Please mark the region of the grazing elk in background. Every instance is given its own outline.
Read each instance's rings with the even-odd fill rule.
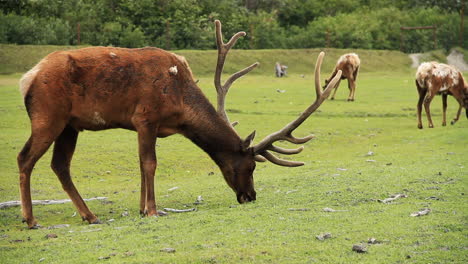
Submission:
[[[291,133],[299,126],[322,104],[340,77],[340,71],[323,92],[320,88],[320,67],[324,54],[320,54],[317,60],[315,71],[316,100],[295,120],[280,130],[268,136],[256,145],[250,146],[256,132],[242,140],[230,124],[224,108],[225,96],[233,82],[256,67],[256,63],[234,74],[221,85],[221,76],[227,53],[244,32],[236,33],[226,45],[222,40],[221,23],[215,20],[218,57],[214,81],[217,92],[218,107],[217,112],[194,81],[185,59],[172,53],[156,48],[129,49],[106,47],[95,47],[51,53],[21,78],[20,87],[31,123],[31,135],[18,157],[22,211],[23,217],[29,228],[38,228],[32,209],[30,187],[30,176],[35,164],[55,141],[51,166],[82,218],[92,224],[101,222],[88,208],[75,187],[70,174],[70,164],[75,148],[79,132],[83,130],[95,131],[114,128],[122,128],[137,131],[138,138],[141,180],[140,213],[149,216],[157,216],[154,189],[154,178],[157,165],[155,147],[157,137],[166,137],[176,133],[182,134],[204,150],[219,167],[227,183],[235,192],[239,203],[256,200],[253,177],[256,161],[263,162],[267,160],[278,165],[291,167],[304,165],[300,162],[283,160],[273,155],[270,151],[285,154],[297,154],[304,148],[284,149],[272,145],[279,140],[285,140],[297,144],[302,144],[312,139],[313,135],[303,138],[293,137]]]
[[[465,107],[467,119],[468,117],[468,83],[466,83],[461,73],[455,68],[449,65],[435,62],[423,62],[418,68],[416,74],[416,85],[419,95],[417,107],[418,128],[423,129],[421,115],[423,102],[430,128],[434,128],[430,112],[430,104],[435,95],[442,95],[443,109],[443,118],[442,125],[446,126],[447,95],[451,95],[459,102],[459,108],[456,117],[450,122],[453,126],[459,119],[462,108]]]
[[[360,65],[360,60],[357,54],[353,53],[348,53],[350,54],[345,54],[340,57],[337,62],[333,72],[330,78],[326,79],[323,88],[325,88],[329,83],[336,75],[338,71],[342,71],[341,79],[335,84],[334,89],[335,89],[331,98],[331,100],[334,100],[335,95],[339,86],[341,80],[346,78],[348,81],[348,87],[350,91],[347,101],[354,101],[355,97],[356,81]]]

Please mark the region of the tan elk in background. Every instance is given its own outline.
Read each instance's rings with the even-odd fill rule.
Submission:
[[[421,117],[422,107],[423,103],[429,123],[429,128],[434,128],[430,112],[430,104],[435,95],[442,95],[443,109],[443,118],[442,125],[446,127],[446,119],[447,99],[448,95],[452,95],[460,105],[455,118],[451,122],[452,125],[458,121],[462,108],[465,107],[467,119],[468,117],[468,85],[465,81],[461,73],[457,69],[452,66],[435,62],[423,62],[418,68],[416,74],[416,86],[419,94],[419,98],[417,108],[418,128],[423,129]]]
[[[295,138],[291,133],[307,119],[324,101],[341,76],[340,70],[322,93],[320,86],[320,67],[324,54],[320,54],[317,60],[315,71],[316,100],[296,119],[280,130],[268,136],[256,145],[250,146],[256,132],[242,140],[230,124],[224,108],[225,96],[233,82],[256,67],[256,63],[230,76],[225,83],[221,85],[221,76],[227,53],[244,32],[236,33],[226,45],[222,40],[221,23],[215,20],[218,57],[214,82],[218,93],[218,107],[217,112],[193,80],[192,74],[185,59],[172,53],[155,48],[130,49],[106,47],[95,47],[51,53],[22,77],[20,87],[31,123],[31,135],[17,158],[19,167],[22,214],[29,228],[38,228],[32,210],[30,184],[31,173],[35,164],[54,142],[51,166],[82,218],[92,224],[101,222],[88,208],[75,187],[70,174],[70,165],[80,130],[91,130],[95,131],[116,128],[122,128],[137,131],[141,174],[140,214],[157,216],[154,188],[154,179],[157,163],[155,147],[157,138],[166,137],[176,133],[182,134],[204,150],[219,167],[227,183],[235,192],[239,203],[256,200],[253,173],[257,161],[268,161],[281,166],[302,166],[302,162],[283,160],[270,153],[297,154],[304,148],[284,149],[272,145],[279,140],[285,140],[295,144],[302,144],[312,139],[313,135],[303,138]]]
[[[348,53],[350,54],[345,54],[340,57],[337,62],[333,72],[329,78],[325,80],[325,85],[322,87],[325,88],[333,78],[337,75],[338,71],[341,71],[342,73],[340,80],[335,84],[334,89],[333,96],[332,94],[331,100],[335,100],[335,95],[339,86],[341,80],[346,79],[348,80],[348,87],[350,91],[347,101],[354,101],[355,99],[356,81],[360,66],[360,60],[357,54],[353,53]]]

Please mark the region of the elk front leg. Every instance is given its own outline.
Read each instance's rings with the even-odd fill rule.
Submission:
[[[445,94],[442,94],[443,111],[443,117],[442,126],[446,126],[446,117],[447,101],[447,96],[449,95]]]
[[[143,166],[140,165],[141,180],[141,184],[140,201],[140,215],[145,215],[146,213],[145,209],[146,205],[146,183],[145,174],[143,170]]]
[[[348,96],[348,101],[354,101],[354,97],[356,85],[355,81],[351,76],[348,80],[348,87],[350,91],[349,98]]]
[[[77,131],[71,127],[67,126],[55,141],[51,167],[59,179],[65,192],[67,193],[81,216],[83,220],[87,220],[91,224],[101,224],[100,220],[91,212],[83,200],[75,186],[72,180],[70,172],[70,165],[76,145],[78,135],[78,131]]]
[[[419,99],[417,105],[417,112],[418,128],[421,129],[423,128],[422,123],[421,117],[422,111],[422,107],[427,91],[426,89],[422,89],[419,85],[417,81],[416,80],[417,91],[418,89]]]
[[[155,126],[146,126],[139,129],[137,127],[139,146],[140,169],[142,181],[141,190],[140,211],[149,216],[157,216],[158,214],[156,208],[154,189],[154,180],[157,164],[155,148],[156,142],[157,130]]]
[[[338,88],[341,81],[341,79],[339,79],[335,85],[333,89],[334,89],[332,97],[329,99],[334,100],[335,96],[336,93]]]
[[[424,99],[424,106],[425,110],[428,120],[429,124],[429,128],[433,128],[434,127],[431,116],[430,111],[430,104],[434,96],[431,92],[428,92]]]

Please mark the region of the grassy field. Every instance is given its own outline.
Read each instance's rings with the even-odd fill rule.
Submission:
[[[306,73],[313,69],[317,53],[322,50],[316,49],[298,49],[294,50],[231,50],[228,57],[224,70],[228,73],[233,73],[257,61],[261,63],[250,75],[270,75],[274,74],[274,65],[278,61],[289,66],[289,72],[301,72]],[[402,66],[411,66],[411,61],[407,55],[398,51],[378,50],[354,50],[332,49],[323,49],[327,54],[327,58],[322,67],[324,71],[330,72],[335,65],[335,63],[342,54],[348,52],[357,52],[361,58],[362,64],[361,70],[365,72],[399,71]],[[0,74],[10,74],[18,72],[24,72],[30,69],[41,59],[49,53],[59,50],[67,50],[81,48],[76,46],[24,45],[12,45],[0,44]],[[196,76],[211,76],[216,66],[217,50],[204,51],[196,50],[180,50],[175,52],[186,57],[192,69]],[[442,51],[435,51],[434,54],[443,54]],[[427,57],[433,60],[435,55],[432,55]]]
[[[455,126],[441,127],[441,100],[438,96],[431,105],[435,127],[429,130],[424,116],[424,130],[416,129],[415,109],[417,98],[413,70],[408,68],[409,60],[401,60],[393,73],[385,63],[393,57],[375,59],[370,56],[367,60],[381,66],[375,69],[363,70],[359,76],[355,102],[345,102],[349,91],[343,82],[334,101],[327,101],[295,134],[300,137],[310,133],[317,135],[295,159],[307,162],[304,167],[286,168],[267,163],[258,164],[255,175],[257,199],[254,203],[239,205],[234,194],[224,181],[219,170],[207,155],[186,139],[178,135],[158,140],[157,201],[159,208],[197,208],[195,212],[169,215],[161,218],[140,218],[139,213],[139,174],[136,133],[122,130],[80,133],[72,167],[74,181],[84,198],[106,196],[107,202],[92,201],[87,204],[105,224],[89,226],[78,217],[72,204],[34,206],[35,216],[44,229],[28,230],[21,222],[20,208],[0,209],[0,263],[213,263],[468,263],[467,215],[468,157],[468,120],[463,116]],[[278,79],[264,74],[246,76],[233,85],[227,99],[231,119],[241,122],[236,128],[243,137],[254,130],[258,131],[255,143],[293,119],[314,99],[312,68],[305,72],[291,67],[287,78]],[[19,200],[16,156],[29,136],[29,122],[17,86],[19,74],[0,76],[0,176],[0,201]],[[37,164],[32,177],[32,199],[63,199],[67,197],[49,166],[51,155],[50,150]],[[199,74],[199,84],[211,100],[215,98],[211,75]],[[408,195],[389,204],[377,202],[394,194]],[[458,106],[450,97],[447,117],[452,119]],[[354,244],[366,245],[368,253],[362,254],[351,251]],[[409,215],[426,208],[432,209],[428,215],[415,217]],[[337,58],[325,55],[325,64],[332,65]],[[319,241],[316,236],[330,232],[331,238]],[[58,224],[70,224],[66,228],[46,229]],[[307,60],[314,61],[317,52],[309,52]],[[202,204],[193,204],[200,195],[205,199]],[[379,243],[369,245],[368,238],[375,238]],[[327,213],[323,208],[331,208],[339,211]],[[328,74],[326,65],[321,80]],[[45,238],[49,234],[55,234],[57,238]],[[243,63],[248,65],[252,59],[246,59]],[[167,252],[166,248],[172,248],[176,252]]]

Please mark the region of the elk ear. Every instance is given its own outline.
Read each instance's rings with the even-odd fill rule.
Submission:
[[[256,131],[254,131],[244,140],[243,140],[242,145],[242,149],[245,153],[247,151],[253,141],[254,137],[255,137]]]

